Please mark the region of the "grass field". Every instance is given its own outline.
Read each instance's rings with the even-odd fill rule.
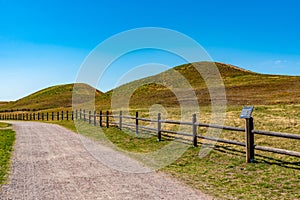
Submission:
[[[1,128],[6,128],[10,126],[10,125],[3,123],[0,122],[0,186],[5,183],[5,182],[7,179],[7,175],[9,170],[10,164],[11,153],[12,153],[14,141],[15,139],[15,133],[13,130],[9,129],[5,130],[1,130]]]
[[[199,189],[222,199],[300,199],[300,158],[259,151],[255,155],[256,163],[245,164],[245,152],[244,148],[231,145],[226,145],[217,143],[215,149],[206,157],[200,160],[197,154],[201,146],[196,148],[190,147],[182,157],[175,162],[161,170],[171,174],[195,188]],[[255,109],[253,114],[254,122],[254,129],[300,134],[300,76],[290,76],[268,75],[254,73],[225,64],[216,63],[226,89],[227,104],[225,125],[237,127],[244,127],[245,121],[238,117],[244,105],[254,105]],[[112,99],[116,100],[116,109],[122,109],[122,102],[126,100],[126,95],[132,93],[129,100],[130,113],[134,115],[135,111],[139,111],[141,117],[149,117],[154,104],[162,114],[164,119],[181,120],[180,104],[172,90],[172,87],[180,86],[185,81],[177,79],[175,70],[169,70],[160,74],[135,81],[121,86],[111,91],[104,93],[96,91],[95,105],[97,110],[110,110]],[[71,110],[73,84],[47,88],[15,102],[11,102],[0,105],[0,110],[13,109],[23,109],[40,110],[40,112],[53,112]],[[196,63],[194,68],[191,64],[187,64],[173,68],[186,79],[193,88],[200,106],[200,112],[197,111],[197,120],[208,124],[212,115],[210,104],[210,95],[204,80],[196,69],[209,69],[212,63]],[[157,142],[155,137],[145,138],[137,138],[132,134],[120,131],[116,128],[104,129],[105,137],[124,150],[135,152],[149,152],[158,150],[170,141]],[[290,150],[299,151],[300,141],[266,136],[255,135],[255,144]],[[97,140],[103,140],[104,135],[99,133],[100,129],[87,124],[82,124],[82,134]],[[220,137],[226,139],[244,142],[244,134],[230,131],[223,131]],[[83,86],[78,91],[78,102],[85,101],[84,96],[94,89],[86,85],[79,85]],[[70,121],[52,122],[76,131],[74,124]],[[190,120],[195,110],[190,110],[188,114],[188,120]],[[198,132],[203,133],[207,129],[201,128]],[[167,127],[176,130],[177,126]]]

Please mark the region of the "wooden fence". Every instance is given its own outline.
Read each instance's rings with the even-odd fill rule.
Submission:
[[[255,145],[254,135],[261,135],[299,140],[300,140],[300,134],[294,134],[274,132],[268,131],[254,130],[253,119],[254,118],[246,119],[244,128],[203,123],[197,122],[196,114],[192,115],[190,122],[185,122],[170,120],[162,120],[160,112],[157,116],[157,119],[141,118],[138,112],[136,112],[135,116],[126,116],[122,114],[122,110],[118,115],[113,115],[107,110],[104,114],[101,110],[98,114],[96,111],[86,111],[80,109],[72,112],[66,111],[46,113],[18,113],[20,114],[8,113],[0,114],[0,120],[41,120],[45,121],[64,120],[82,120],[90,124],[97,126],[109,128],[112,125],[117,126],[119,129],[128,128],[134,129],[136,135],[139,135],[140,131],[145,130],[149,131],[157,136],[157,140],[161,142],[162,136],[169,136],[180,139],[190,141],[194,146],[198,146],[198,139],[202,139],[246,147],[246,162],[249,163],[254,161],[255,149],[258,150],[298,157],[300,157],[300,152],[264,146]],[[202,127],[226,130],[245,133],[245,142],[230,140],[205,136],[198,134],[198,127]],[[162,124],[169,124],[190,126],[192,131],[189,133],[170,130],[162,129]],[[143,122],[156,123],[155,127],[144,126],[140,123]],[[130,123],[126,122],[129,120],[133,121]]]

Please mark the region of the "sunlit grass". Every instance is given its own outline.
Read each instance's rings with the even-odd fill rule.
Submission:
[[[11,154],[13,149],[13,145],[15,140],[15,132],[11,130],[7,129],[8,130],[1,130],[0,128],[0,186],[5,183],[6,179],[7,181],[7,176],[10,166],[10,162]],[[0,125],[2,127],[7,127],[10,125],[4,125],[6,124],[2,123]]]
[[[0,128],[4,128],[11,127],[11,124],[7,124],[7,123],[0,122]]]

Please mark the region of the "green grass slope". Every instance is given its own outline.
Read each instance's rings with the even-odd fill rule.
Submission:
[[[200,105],[210,105],[211,99],[207,85],[207,83],[198,71],[206,73],[210,78],[210,73],[214,74],[212,69],[216,66],[225,85],[227,101],[227,105],[233,105],[237,106],[246,105],[257,105],[300,104],[300,76],[293,76],[271,75],[260,74],[245,70],[231,65],[221,63],[201,62],[197,63],[187,64],[175,67],[159,74],[128,83],[105,93],[96,90],[96,104],[96,108],[103,110],[110,109],[112,97],[115,105],[122,107],[122,102],[129,99],[130,107],[142,109],[156,104],[160,104],[166,107],[179,108],[180,103],[173,90],[175,88],[184,88],[187,82],[193,89]],[[72,97],[74,84],[67,84],[50,87],[37,92],[14,102],[4,102],[0,103],[0,111],[9,110],[19,110],[26,109],[35,110],[58,109],[70,108],[72,105]],[[90,92],[95,90],[94,88],[85,84],[78,84],[76,88],[76,100],[80,105],[80,101],[85,102],[85,98]],[[181,95],[185,96],[184,89]]]
[[[39,91],[34,93],[19,100],[0,105],[0,111],[7,110],[19,110],[30,109],[31,111],[40,110],[53,109],[64,108],[68,108],[72,106],[72,97],[74,84],[65,84],[63,85],[53,86]],[[77,83],[76,90],[77,96],[82,96],[84,102],[84,97],[86,93],[94,92],[95,89],[87,84]],[[96,98],[102,95],[102,92],[96,90]]]
[[[0,106],[3,106],[7,104],[9,102],[0,101]]]
[[[98,100],[98,105],[108,105],[106,100],[113,96],[116,101],[122,102],[127,98],[126,95],[132,92],[134,92],[130,99],[130,106],[134,108],[144,108],[156,104],[161,104],[168,107],[175,107],[179,105],[179,103],[176,96],[172,90],[172,88],[179,88],[187,80],[194,90],[197,96],[199,104],[204,105],[210,105],[210,95],[206,85],[206,82],[197,70],[205,72],[210,76],[214,63],[208,62],[198,62],[200,63],[185,64],[166,71],[157,75],[131,82],[106,93],[106,98]],[[293,76],[271,75],[260,74],[245,70],[231,65],[220,63],[215,63],[219,71],[225,86],[228,105],[267,105],[300,103],[300,76]],[[186,79],[179,78],[177,71]],[[101,106],[101,108],[108,109],[105,107]]]

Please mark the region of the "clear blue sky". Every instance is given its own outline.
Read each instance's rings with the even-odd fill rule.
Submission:
[[[0,76],[1,80],[0,89],[0,101],[7,100],[16,100],[40,89],[53,85],[74,82],[81,64],[89,53],[101,42],[114,34],[134,28],[145,27],[160,27],[172,29],[183,33],[193,38],[203,46],[215,61],[228,63],[257,72],[275,74],[300,75],[300,1],[296,0],[244,0],[212,0],[208,1],[194,0],[175,1],[161,0],[144,1],[124,0],[79,0],[75,1],[67,0],[36,1],[32,0],[0,0]],[[99,85],[100,90],[109,90],[114,85]]]

